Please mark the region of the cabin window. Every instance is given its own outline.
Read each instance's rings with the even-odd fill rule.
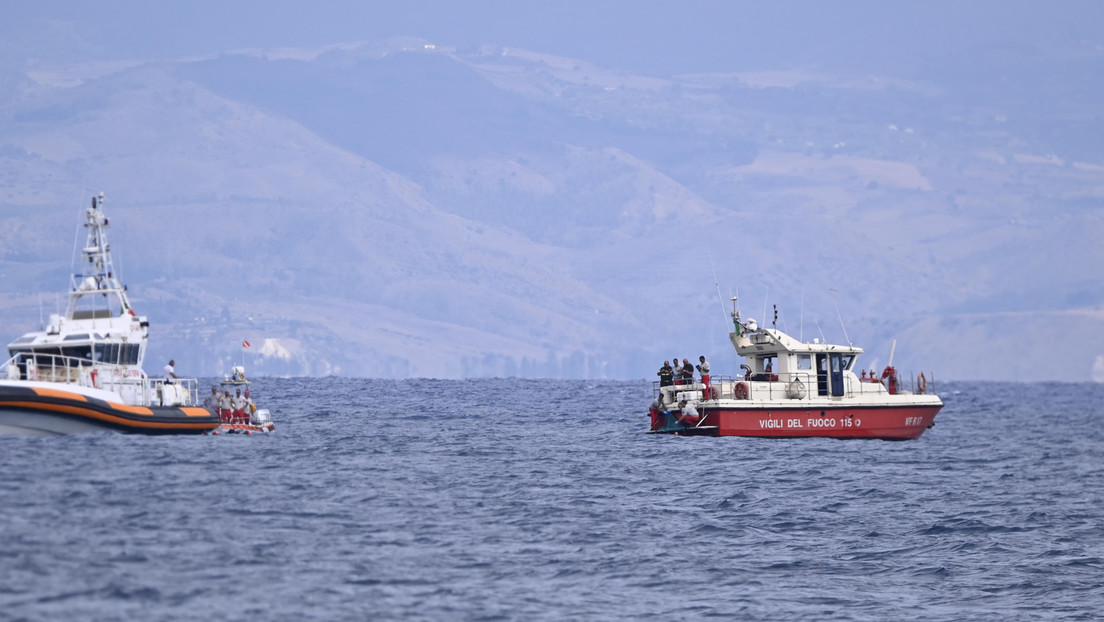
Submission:
[[[123,345],[125,356],[125,364],[132,365],[137,365],[139,361],[139,344],[125,344]]]
[[[101,343],[96,345],[96,350],[97,360],[108,364],[127,365],[137,365],[140,352],[140,346],[136,344]]]
[[[846,354],[841,356],[841,362],[843,370],[850,370],[855,360],[855,355],[851,354],[851,355]]]
[[[807,354],[798,354],[797,357],[797,370],[812,370],[812,359],[811,355]]]
[[[104,363],[113,364],[117,364],[118,358],[118,345],[110,343],[100,343],[95,345],[96,356],[96,360]]]
[[[91,360],[92,358],[92,347],[89,345],[84,345],[82,346],[70,346],[62,348],[62,355],[67,357]]]

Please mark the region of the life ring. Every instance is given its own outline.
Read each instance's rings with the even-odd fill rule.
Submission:
[[[736,399],[748,399],[748,388],[747,383],[743,382],[737,382],[734,388],[734,395]]]
[[[925,394],[927,387],[927,381],[925,376],[923,372],[918,375],[917,382],[917,388],[919,394]]]

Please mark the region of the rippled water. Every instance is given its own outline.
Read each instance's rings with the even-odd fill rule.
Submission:
[[[13,619],[452,619],[683,619],[715,616],[736,619],[949,620],[1099,619],[1104,607],[1104,386],[1084,384],[941,384],[947,406],[921,440],[905,442],[646,436],[649,383],[499,380],[395,381],[328,379],[261,380],[255,386],[277,420],[277,433],[263,436],[144,437],[98,434],[53,438],[0,437],[0,511],[4,537],[0,552],[0,618]]]

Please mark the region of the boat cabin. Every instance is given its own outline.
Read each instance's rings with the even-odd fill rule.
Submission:
[[[844,396],[846,388],[844,373],[852,370],[862,349],[857,347],[823,344],[817,338],[811,343],[803,343],[776,329],[759,328],[752,319],[729,335],[738,355],[745,357],[745,379],[751,381],[783,382],[787,383],[800,382],[806,386],[815,386],[818,396]]]

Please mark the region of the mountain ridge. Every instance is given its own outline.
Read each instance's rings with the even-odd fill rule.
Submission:
[[[1037,152],[998,116],[961,118],[946,86],[816,74],[653,78],[606,70],[586,61],[503,47],[460,49],[407,40],[341,45],[319,53],[226,54],[195,60],[116,63],[116,71],[36,68],[46,83],[8,68],[7,91],[22,93],[1,107],[0,158],[9,172],[0,182],[0,272],[61,264],[69,239],[59,215],[89,178],[107,193],[127,279],[166,340],[151,339],[151,355],[196,360],[198,374],[223,373],[243,338],[271,346],[255,363],[262,373],[377,375],[649,377],[673,348],[729,359],[722,309],[729,305],[723,283],[757,288],[788,317],[796,309],[817,308],[823,320],[842,304],[857,343],[872,352],[897,336],[914,360],[957,379],[1086,378],[1095,356],[1103,352],[1098,323],[1104,288],[1088,277],[1061,274],[1052,239],[1086,265],[1102,265],[1091,236],[1101,231],[1099,213],[1076,205],[1099,206],[1103,164]],[[1093,337],[1069,346],[1056,369],[1000,368],[1018,342],[1024,360],[1047,357],[1047,349],[1000,333],[1016,300],[1023,318],[1048,319],[1034,330],[1057,335],[1075,327]],[[8,326],[25,325],[27,291],[56,292],[65,284],[6,277],[0,313]],[[965,350],[993,350],[1002,352],[981,364]],[[1032,267],[1019,260],[1026,248],[1044,256]]]

